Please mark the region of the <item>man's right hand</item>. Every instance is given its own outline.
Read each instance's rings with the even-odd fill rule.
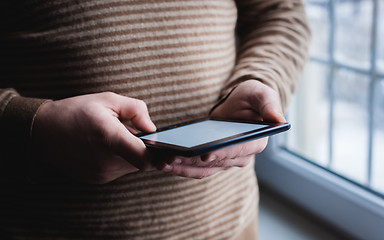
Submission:
[[[149,116],[147,106],[143,101],[111,93],[99,93],[79,96],[62,100],[46,102],[40,107],[35,117],[32,131],[33,151],[35,159],[44,164],[48,164],[60,170],[66,175],[83,182],[98,184],[106,183],[126,174],[141,170],[146,171],[154,170],[151,155],[141,140],[135,136],[123,122],[130,121],[136,129],[146,132],[154,132],[156,128]]]

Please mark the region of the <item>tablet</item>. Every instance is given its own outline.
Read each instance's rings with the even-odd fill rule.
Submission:
[[[253,122],[247,122],[227,120],[201,119],[195,121],[183,123],[161,129],[156,132],[137,136],[146,144],[147,148],[162,151],[168,154],[184,156],[189,157],[203,154],[236,144],[257,139],[279,133],[287,130],[291,127],[289,123],[272,123],[255,121]]]

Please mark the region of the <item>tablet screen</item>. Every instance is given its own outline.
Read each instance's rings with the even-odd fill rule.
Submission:
[[[266,125],[260,124],[252,124],[248,123],[232,122],[213,120],[207,120],[195,123],[167,130],[160,132],[154,133],[140,137],[142,139],[165,143],[179,146],[189,148],[215,141],[232,136],[244,133],[266,127]]]

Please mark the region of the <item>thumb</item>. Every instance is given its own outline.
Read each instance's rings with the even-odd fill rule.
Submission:
[[[253,104],[256,108],[262,117],[263,121],[278,122],[286,122],[282,108],[280,98],[277,92],[271,88],[263,84],[261,84],[255,89],[255,93],[256,94],[252,95],[253,99]]]
[[[269,106],[272,104],[268,105],[267,105],[263,108],[262,115],[264,121],[277,122],[286,122],[286,120],[285,118],[282,110],[281,107],[277,106]]]

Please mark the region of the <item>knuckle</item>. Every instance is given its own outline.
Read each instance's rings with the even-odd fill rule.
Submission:
[[[220,159],[218,160],[217,160],[214,166],[217,167],[225,167],[227,163],[226,159]]]
[[[147,104],[142,100],[138,99],[134,99],[135,106],[139,109],[143,110],[147,110]]]
[[[214,160],[216,161],[212,161],[208,162],[207,167],[210,168],[216,167],[218,165],[218,161],[220,160]]]
[[[109,91],[105,91],[107,92],[103,92],[99,94],[104,98],[109,100],[115,98],[117,94]]]
[[[190,159],[190,164],[194,166],[195,166],[199,165],[200,161],[198,160],[199,159],[194,157]]]

